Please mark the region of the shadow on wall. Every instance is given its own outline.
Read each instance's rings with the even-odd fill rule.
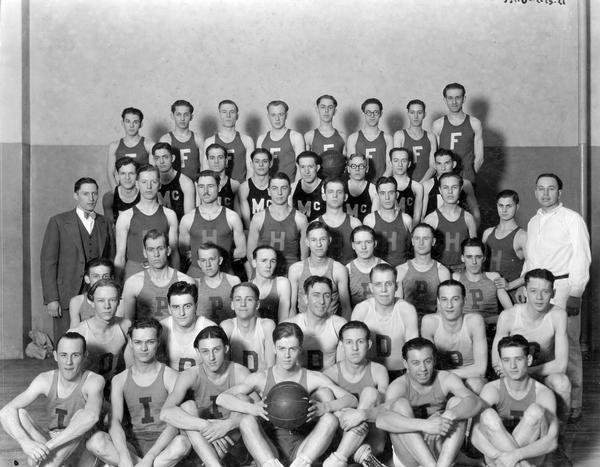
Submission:
[[[361,112],[358,110],[350,110],[352,111],[345,112],[342,117],[343,126],[343,130],[348,136],[356,131],[360,128],[361,124]]]
[[[291,123],[290,127],[299,132],[303,135],[314,127],[313,120],[311,114],[301,114],[295,118]]]
[[[400,130],[404,127],[405,123],[405,116],[403,112],[399,110],[394,110],[388,113],[384,112],[384,123],[382,126],[383,129],[390,128],[390,133],[388,134],[393,135],[396,131]]]
[[[213,135],[217,132],[218,125],[217,120],[214,116],[210,115],[205,115],[201,117],[199,124],[199,130],[201,135],[203,139],[205,139]]]
[[[255,111],[251,111],[248,115],[243,132],[252,138],[256,142],[262,131],[262,122],[264,117],[259,113]]]

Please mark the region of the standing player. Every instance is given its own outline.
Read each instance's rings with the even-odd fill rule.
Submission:
[[[249,228],[251,220],[255,214],[266,209],[271,203],[270,197],[268,193],[268,189],[270,180],[269,176],[269,172],[272,165],[272,156],[266,149],[258,148],[251,152],[252,175],[246,180],[241,183],[238,192],[238,201],[240,210],[240,214],[246,228]]]
[[[360,154],[354,154],[348,159],[347,166],[348,177],[347,182],[347,189],[348,195],[345,205],[345,209],[347,213],[357,218],[362,222],[367,215],[379,208],[379,200],[375,185],[366,179],[368,163],[366,157]]]
[[[92,372],[83,370],[86,353],[86,341],[81,335],[73,332],[68,332],[58,338],[53,355],[58,367],[57,369],[44,372],[36,376],[26,389],[5,405],[0,412],[0,422],[6,433],[18,442],[30,465],[51,466],[59,466],[69,461],[77,461],[80,453],[75,452],[89,430],[98,422],[102,405],[102,396],[104,384],[102,377]],[[46,411],[47,428],[41,428],[26,409],[41,395],[46,397],[45,407]]]
[[[257,147],[266,149],[273,155],[273,162],[272,173],[283,172],[292,180],[296,180],[296,157],[305,150],[305,144],[303,136],[298,132],[287,128],[286,123],[289,107],[284,101],[278,100],[273,100],[267,106],[267,114],[271,128],[268,132],[258,137],[257,142]]]
[[[112,261],[102,258],[97,258],[87,262],[84,277],[84,282],[88,290],[97,282],[101,279],[114,279],[114,267]],[[94,315],[94,310],[93,303],[87,297],[87,289],[86,292],[75,296],[70,300],[69,307],[70,324],[68,328],[73,328],[77,326],[84,320],[88,319]]]
[[[205,140],[204,145],[205,153],[208,146],[214,143],[218,144],[226,148],[228,157],[227,171],[228,176],[240,183],[254,175],[253,168],[251,161],[251,155],[255,149],[253,140],[250,136],[242,134],[237,131],[236,126],[239,116],[239,109],[236,103],[231,100],[227,99],[220,102],[218,106],[219,115],[218,132]]]
[[[171,106],[171,116],[175,124],[174,131],[168,133],[162,136],[159,141],[167,143],[175,150],[174,168],[189,177],[193,182],[197,181],[200,170],[200,154],[201,140],[189,128],[193,115],[194,108],[191,103],[185,100],[177,100]]]
[[[396,181],[398,186],[398,205],[401,211],[412,217],[413,225],[418,224],[421,218],[423,205],[423,186],[409,175],[408,171],[412,164],[409,151],[404,148],[395,148],[391,149],[389,155],[392,168],[392,174]]]
[[[356,306],[352,313],[352,319],[364,322],[369,328],[374,337],[374,345],[370,350],[369,355],[372,360],[382,364],[386,367],[391,381],[405,372],[405,366],[398,350],[406,341],[418,336],[418,327],[416,311],[412,305],[403,300],[397,300],[395,296],[397,284],[396,270],[388,264],[380,264],[371,269],[369,286],[372,296]]]
[[[466,92],[464,86],[458,83],[450,83],[444,87],[443,94],[449,113],[433,122],[432,130],[438,141],[438,147],[450,150],[457,154],[461,161],[462,174],[465,179],[475,185],[476,174],[480,169],[484,161],[484,148],[482,124],[480,120],[464,112],[463,107]]]
[[[177,373],[156,359],[162,329],[157,320],[150,319],[134,321],[128,333],[133,355],[133,363],[131,367],[116,375],[111,382],[111,406],[112,410],[109,434],[99,431],[93,434],[86,444],[87,448],[103,462],[112,465],[151,465],[155,467],[173,467],[186,455],[190,448],[190,443],[184,435],[179,435],[177,430],[159,419],[160,410],[168,395],[173,389]],[[130,427],[126,430],[123,425],[126,415]]]
[[[218,174],[219,178],[219,190],[218,199],[220,204],[230,209],[234,209],[234,202],[241,183],[229,177],[226,172],[228,156],[226,148],[218,144],[214,143],[206,147],[207,168]]]
[[[276,324],[287,319],[291,316],[290,308],[291,294],[291,285],[289,279],[285,276],[276,276],[277,262],[277,252],[273,247],[266,245],[260,245],[254,249],[253,254],[252,265],[255,271],[255,275],[251,282],[259,289],[259,303],[257,313],[261,318],[268,318],[274,321]]]
[[[234,285],[231,292],[231,307],[236,317],[223,320],[220,325],[226,333],[230,343],[230,356],[232,361],[243,365],[252,372],[261,371],[273,365],[275,358],[272,339],[272,333],[276,325],[271,319],[259,317],[257,313],[259,302],[259,290],[255,285],[249,282],[245,282]]]
[[[351,155],[356,154],[364,154],[369,164],[367,175],[368,181],[375,181],[384,175],[389,175],[391,171],[387,157],[388,152],[393,146],[393,140],[391,135],[387,134],[379,128],[379,124],[383,111],[383,106],[380,100],[376,98],[369,98],[362,103],[361,110],[364,114],[364,124],[362,129],[350,135],[348,138],[347,154]]]
[[[379,209],[365,217],[364,224],[372,228],[376,232],[377,246],[375,254],[393,266],[397,266],[407,261],[410,232],[412,228],[412,221],[411,217],[400,210],[396,203],[398,195],[397,183],[394,177],[382,177],[377,180],[376,186],[379,202]]]
[[[321,214],[325,212],[325,204],[322,197],[323,189],[323,180],[317,176],[321,166],[321,157],[314,152],[310,151],[305,151],[296,156],[296,163],[299,169],[300,178],[292,184],[291,189],[292,195],[289,201],[291,205],[307,217],[309,222],[318,218]]]
[[[322,95],[316,99],[316,107],[319,119],[319,124],[318,128],[308,131],[304,136],[307,149],[320,155],[329,150],[334,150],[345,155],[346,134],[334,128],[332,122],[337,109],[338,102],[332,95]]]
[[[137,175],[139,167],[138,163],[134,159],[124,157],[116,161],[115,166],[118,182],[114,190],[110,190],[105,193],[102,199],[103,211],[107,220],[114,226],[120,213],[121,212],[131,208],[140,201],[140,191],[137,183]]]
[[[437,149],[437,142],[434,134],[423,129],[423,121],[426,116],[426,107],[424,101],[417,99],[413,99],[408,102],[407,109],[409,124],[407,128],[395,132],[393,138],[393,145],[396,147],[403,147],[407,149],[412,156],[412,169],[411,178],[422,183],[434,173],[434,154]]]
[[[348,270],[350,298],[352,309],[359,303],[371,296],[369,285],[370,281],[370,273],[373,267],[384,261],[374,255],[375,248],[377,243],[375,239],[375,233],[372,228],[365,225],[361,225],[353,229],[350,236],[353,249],[357,257],[345,266]]]
[[[139,133],[143,123],[143,113],[138,109],[131,107],[123,109],[122,116],[122,125],[126,135],[118,141],[111,142],[108,149],[107,162],[106,169],[110,188],[113,189],[119,184],[114,171],[116,161],[124,157],[132,158],[141,166],[149,163],[149,157],[154,142],[150,139],[143,137]]]

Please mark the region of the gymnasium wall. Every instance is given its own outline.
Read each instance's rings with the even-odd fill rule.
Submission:
[[[186,0],[175,3],[164,0],[104,0],[92,3],[84,0],[24,0],[29,6],[30,139],[24,142],[14,121],[1,130],[0,142],[31,143],[30,236],[26,241],[31,253],[21,258],[32,289],[22,305],[35,327],[51,329],[49,319],[43,311],[39,275],[39,250],[49,216],[73,207],[72,183],[83,174],[95,177],[106,191],[105,162],[107,144],[121,136],[120,113],[124,106],[139,106],[146,116],[142,133],[156,140],[170,128],[169,107],[173,100],[184,97],[197,106],[191,128],[206,138],[216,130],[216,105],[222,98],[234,98],[241,108],[239,128],[255,138],[266,129],[265,104],[278,97],[290,103],[288,126],[303,132],[317,124],[313,100],[322,93],[332,93],[340,103],[335,125],[350,134],[361,125],[360,103],[367,97],[377,96],[384,102],[383,129],[392,132],[406,125],[405,103],[416,96],[428,103],[427,126],[445,111],[441,90],[446,83],[457,80],[467,87],[466,111],[482,119],[487,158],[478,181],[484,212],[490,214],[488,224],[495,222],[492,196],[497,190],[510,187],[519,190],[523,201],[519,215],[522,225],[534,212],[533,185],[536,172],[555,169],[565,180],[564,203],[579,210],[577,82],[577,2],[569,0],[551,6],[537,0],[522,2],[455,0],[306,1],[280,0]],[[2,121],[15,117],[5,111],[15,104],[16,89],[2,93]],[[2,27],[7,20],[6,13],[18,0],[2,1]],[[2,40],[2,73],[14,72],[13,67],[4,64],[6,41]],[[3,326],[17,330],[22,324],[10,321]],[[10,266],[19,266],[18,258],[2,261]],[[18,240],[2,239],[19,251]],[[25,180],[10,179],[13,188]],[[11,191],[3,185],[2,200]],[[11,59],[19,51],[8,50]]]

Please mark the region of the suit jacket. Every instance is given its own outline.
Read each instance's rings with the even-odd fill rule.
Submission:
[[[82,288],[86,259],[78,225],[79,221],[75,209],[54,216],[49,220],[44,237],[41,252],[41,276],[44,304],[58,300],[62,309],[67,309],[71,298],[79,293]],[[95,227],[98,231],[99,247],[102,257],[113,260],[114,256],[114,244],[111,227],[102,215],[97,214],[95,220]]]

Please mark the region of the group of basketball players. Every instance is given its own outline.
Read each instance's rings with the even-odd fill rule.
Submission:
[[[303,135],[286,127],[288,105],[275,100],[266,107],[271,129],[255,142],[235,129],[240,110],[231,99],[219,103],[219,132],[202,142],[190,129],[194,107],[181,99],[171,105],[174,129],[154,143],[139,134],[143,121],[142,111],[127,107],[122,114],[125,136],[109,146],[107,172],[111,190],[103,196],[104,211],[116,238],[115,256],[87,258],[81,291],[69,301],[67,332],[57,337],[54,355],[59,369],[39,374],[28,388],[0,411],[2,427],[20,444],[31,465],[57,466],[94,459],[113,466],[170,466],[190,461],[192,449],[206,467],[255,463],[258,467],[362,464],[377,467],[386,455],[398,466],[451,466],[456,462],[503,467],[543,465],[544,456],[554,451],[567,421],[582,404],[572,394],[577,363],[570,348],[568,327],[574,296],[567,292],[564,305],[550,303],[561,277],[528,260],[535,247],[514,220],[520,198],[514,190],[501,191],[497,197],[499,223],[477,238],[481,217],[475,193],[475,176],[483,162],[482,123],[464,112],[465,88],[452,82],[443,91],[449,114],[433,122],[432,132],[424,131],[425,103],[415,99],[407,103],[409,126],[391,136],[378,128],[384,107],[377,98],[363,102],[364,127],[347,137],[332,126],[338,102],[327,94],[316,99],[319,127]],[[271,426],[264,400],[272,387],[282,381],[298,382],[312,395],[307,424],[294,431]],[[84,177],[74,185],[83,230],[98,198],[98,182]],[[536,197],[543,208],[557,208],[563,181],[547,172],[536,179]],[[40,395],[46,395],[50,425],[43,429],[25,409]],[[463,453],[470,445],[484,456],[474,460]]]

